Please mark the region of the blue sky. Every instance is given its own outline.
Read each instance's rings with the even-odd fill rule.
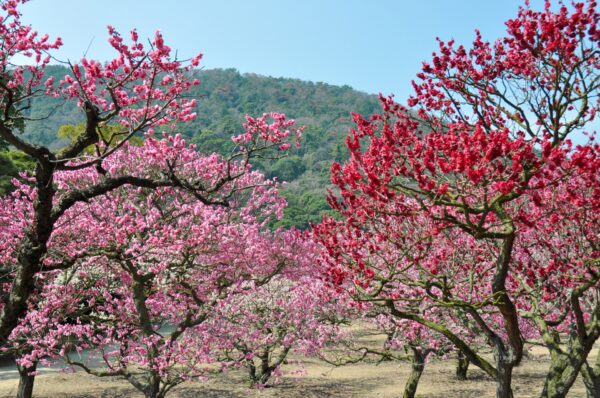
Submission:
[[[106,61],[114,55],[106,41],[106,25],[111,24],[127,36],[130,29],[136,26],[141,36],[152,36],[155,29],[161,29],[167,43],[183,57],[194,56],[198,51],[204,54],[202,65],[206,68],[235,68],[241,71],[279,77],[290,77],[339,85],[347,84],[359,90],[374,93],[395,94],[398,101],[404,101],[411,92],[411,83],[423,60],[427,60],[436,48],[435,36],[445,39],[455,38],[459,42],[467,44],[472,40],[475,28],[479,28],[485,37],[493,40],[504,33],[504,20],[515,16],[521,1],[517,0],[300,0],[171,0],[33,0],[23,7],[24,20],[40,32],[62,37],[65,44],[58,56],[62,59],[79,60],[91,43],[87,57]],[[540,7],[540,1],[533,1],[534,6]]]

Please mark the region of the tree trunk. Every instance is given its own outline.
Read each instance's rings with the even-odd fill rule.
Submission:
[[[505,286],[509,271],[513,248],[516,236],[515,228],[512,221],[504,209],[499,205],[494,208],[494,212],[502,222],[504,231],[507,235],[503,238],[500,251],[496,265],[496,271],[492,283],[492,290],[497,300],[495,304],[503,318],[505,331],[507,336],[507,344],[495,333],[491,330],[487,330],[490,339],[494,341],[497,366],[497,375],[496,394],[497,398],[514,398],[511,386],[512,378],[512,373],[514,366],[519,364],[522,358],[524,342],[522,338],[519,323],[519,317],[515,306],[510,298]]]
[[[574,380],[579,372],[576,370],[576,366],[573,366],[565,355],[561,360],[553,360],[545,381],[543,390],[540,398],[565,398]]]
[[[148,384],[144,390],[144,394],[145,398],[161,398],[165,395],[161,393],[160,388],[160,377],[152,373],[148,379]]]
[[[246,361],[248,369],[252,387],[256,387],[258,385],[265,386],[272,376],[274,371],[278,369],[283,364],[286,359],[291,347],[284,347],[279,354],[275,357],[272,355],[270,349],[266,348],[262,353],[256,356],[260,361],[258,369],[253,360]]]
[[[0,344],[4,344],[27,310],[27,302],[34,289],[34,276],[41,268],[40,261],[47,251],[47,244],[54,228],[54,222],[52,218],[52,209],[55,192],[53,183],[54,165],[51,161],[55,158],[48,150],[44,150],[47,152],[43,162],[38,159],[35,172],[36,184],[35,182],[37,196],[33,204],[34,213],[32,223],[19,245],[17,252],[17,260],[15,276],[12,282],[9,295],[0,314]]]
[[[600,350],[597,354],[596,359],[594,366],[589,365],[588,361],[585,362],[582,368],[581,372],[583,381],[586,388],[587,398],[600,398]]]
[[[497,372],[496,385],[496,398],[512,398],[514,397],[511,384],[512,382],[512,374],[514,367],[518,362],[519,354],[514,352],[511,347],[508,347],[503,344],[502,340],[497,340],[494,352],[496,363]]]
[[[147,297],[145,290],[147,282],[152,281],[153,274],[140,275],[131,261],[127,259],[124,263],[133,280],[133,300],[136,307],[137,313],[139,320],[140,326],[144,335],[149,337],[153,336],[154,332],[151,315],[146,303]],[[162,398],[165,393],[161,391],[160,387],[161,377],[156,371],[151,370],[147,378],[147,384],[143,387],[143,392],[146,398]],[[159,352],[154,342],[147,351],[146,357],[151,365],[158,356]]]
[[[260,377],[258,381],[258,384],[265,386],[268,381],[270,378],[274,369],[274,367],[270,366],[269,361],[269,353],[266,349],[264,354],[260,356],[261,362],[261,373]]]
[[[542,393],[541,398],[565,398],[580,372],[581,374],[589,397],[599,397],[597,390],[599,384],[598,375],[591,367],[587,366],[587,357],[593,346],[594,341],[596,340],[595,336],[589,336],[581,341],[577,335],[573,334],[568,341],[564,350],[559,345],[555,348],[551,345],[547,346],[550,352],[551,365],[546,377]]]
[[[582,362],[581,358],[565,355],[561,355],[557,358],[552,358],[551,366],[546,378],[541,396],[541,398],[565,398],[576,379],[582,368]]]
[[[569,354],[561,353],[551,353],[551,366],[547,375],[542,393],[540,398],[565,398],[576,379],[579,373],[581,373],[586,389],[588,397],[600,398],[599,390],[600,382],[598,375],[591,367],[585,365],[587,355],[590,348],[583,351],[571,348]]]
[[[411,347],[413,354],[411,361],[411,373],[405,385],[404,393],[402,398],[413,398],[415,397],[419,381],[424,369],[425,363],[425,357],[421,351],[414,347]]]
[[[458,351],[457,365],[456,370],[456,376],[458,380],[466,380],[467,378],[467,373],[469,365],[469,361],[462,351]]]
[[[17,364],[17,368],[20,376],[19,383],[16,396],[18,398],[31,398],[32,396],[35,378],[35,375],[31,373],[36,371],[37,363],[38,362],[34,362],[32,366],[28,367],[23,367]]]
[[[498,373],[496,387],[496,398],[512,398],[514,397],[511,386],[513,365],[506,362],[502,363],[499,362],[497,367]]]
[[[256,370],[256,366],[253,359],[248,359],[250,360],[246,360],[247,367],[249,375],[250,381],[250,387],[254,387],[254,385],[258,383],[258,378]]]

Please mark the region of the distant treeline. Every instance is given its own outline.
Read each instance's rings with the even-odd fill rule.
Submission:
[[[204,152],[216,152],[225,154],[233,148],[230,136],[241,131],[245,114],[255,115],[273,111],[283,113],[306,127],[301,146],[284,159],[273,161],[266,159],[254,164],[269,176],[288,182],[283,189],[283,196],[290,202],[283,219],[277,226],[294,226],[305,228],[312,222],[319,221],[328,207],[325,197],[326,188],[329,183],[329,168],[332,161],[341,161],[347,156],[344,143],[347,130],[352,126],[350,111],[358,112],[367,116],[379,108],[377,96],[356,91],[348,86],[336,86],[293,79],[267,77],[254,74],[241,74],[233,68],[196,71],[201,84],[191,93],[198,98],[197,118],[178,127],[180,133]],[[59,137],[58,132],[62,125],[76,125],[83,122],[83,113],[72,103],[44,96],[33,99],[27,116],[30,120],[25,124],[23,134],[28,140],[55,148],[65,145],[67,139]],[[8,179],[20,168],[28,165],[16,153],[8,154],[4,151],[0,158],[0,192],[9,189]],[[47,72],[57,83],[69,70],[61,66],[49,66]]]

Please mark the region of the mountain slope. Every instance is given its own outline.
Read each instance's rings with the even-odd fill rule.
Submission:
[[[179,126],[180,132],[191,142],[196,143],[201,151],[226,153],[231,147],[230,135],[241,132],[245,114],[256,115],[272,111],[284,113],[306,127],[300,148],[292,152],[289,157],[276,161],[255,162],[255,166],[261,168],[268,176],[289,182],[282,192],[290,203],[285,219],[279,224],[287,226],[294,225],[305,228],[309,222],[318,221],[326,208],[325,189],[329,180],[329,167],[332,161],[342,161],[346,155],[344,142],[347,130],[352,125],[350,113],[355,112],[367,115],[376,111],[379,106],[377,97],[353,90],[348,86],[342,87],[293,79],[267,77],[254,74],[241,74],[232,68],[196,71],[200,84],[191,94],[198,98],[197,119]],[[83,113],[72,103],[65,103],[60,100],[44,97],[33,99],[28,117],[34,120],[27,123],[24,134],[30,140],[57,148],[66,143],[56,136],[60,125],[83,123]],[[59,81],[69,70],[61,66],[49,66],[47,73]]]

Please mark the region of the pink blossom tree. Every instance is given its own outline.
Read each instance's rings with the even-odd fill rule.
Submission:
[[[156,142],[145,147],[144,152],[126,150],[128,141],[135,136],[152,136],[157,128],[169,129],[194,118],[196,101],[188,96],[189,89],[199,82],[193,78],[193,70],[199,63],[201,55],[185,60],[178,60],[159,32],[145,45],[134,29],[127,40],[112,27],[108,28],[109,42],[116,52],[115,58],[106,62],[84,59],[77,63],[68,62],[72,73],[56,82],[46,76],[45,69],[61,44],[60,38],[51,41],[47,35],[40,36],[30,27],[22,23],[19,8],[26,0],[4,0],[0,4],[3,13],[0,23],[0,40],[3,46],[0,61],[0,139],[31,157],[37,164],[27,186],[23,186],[12,196],[2,199],[4,209],[14,208],[15,213],[1,215],[0,233],[3,237],[1,259],[3,297],[0,316],[0,344],[7,348],[9,336],[34,306],[33,294],[44,294],[43,284],[54,279],[55,273],[69,270],[90,253],[85,249],[90,226],[80,224],[69,232],[60,233],[77,218],[74,213],[88,211],[87,203],[111,192],[125,187],[147,190],[172,188],[186,193],[204,205],[228,206],[230,200],[225,187],[248,173],[249,160],[259,152],[272,148],[284,151],[290,146],[289,137],[299,132],[283,115],[273,114],[247,120],[245,133],[235,138],[235,149],[231,157],[211,165],[208,156],[204,166],[220,166],[213,170],[186,168],[186,161],[194,160],[193,150],[184,151],[178,138],[170,144]],[[32,99],[40,96],[58,97],[77,104],[84,120],[84,131],[67,147],[57,151],[29,142],[19,134],[27,119],[24,113]],[[26,59],[25,66],[16,66],[15,58]],[[121,161],[137,164],[138,168],[128,168]],[[31,394],[32,381],[23,389]],[[142,159],[135,157],[142,154],[148,158]]]
[[[4,266],[10,269],[11,278],[3,288],[5,295],[0,316],[0,340],[4,343],[27,309],[27,302],[34,289],[36,275],[48,271],[44,264],[50,238],[65,212],[78,202],[91,199],[119,187],[128,185],[151,187],[174,185],[168,174],[157,180],[145,176],[111,175],[103,170],[103,162],[110,154],[119,150],[128,138],[177,121],[185,121],[194,117],[195,100],[186,98],[185,94],[197,81],[189,78],[189,71],[199,63],[200,55],[187,62],[177,60],[158,32],[149,45],[144,45],[133,30],[129,45],[113,28],[109,27],[109,41],[117,53],[114,59],[106,63],[84,59],[79,64],[70,64],[73,75],[66,76],[59,83],[45,77],[45,69],[54,53],[62,44],[60,38],[51,41],[47,35],[40,36],[30,27],[22,23],[19,8],[25,0],[6,0],[0,4],[3,13],[0,25],[2,52],[0,59],[0,104],[2,116],[0,123],[0,138],[31,157],[36,163],[32,184],[35,198],[28,217],[30,221],[14,250],[14,260]],[[85,119],[85,132],[72,144],[57,152],[26,141],[18,133],[27,120],[23,112],[30,100],[39,96],[60,97],[76,101]],[[57,192],[55,185],[55,173],[97,169],[102,176],[89,185],[65,192]],[[103,141],[103,129],[110,123],[121,126],[121,132],[113,136],[122,143],[116,146]],[[91,145],[96,146],[96,156],[84,155],[84,150]],[[28,66],[14,66],[16,57],[26,58]]]
[[[148,397],[162,397],[180,382],[202,376],[204,366],[213,360],[210,351],[211,339],[203,339],[197,328],[210,317],[216,305],[229,296],[247,292],[268,282],[302,254],[306,255],[297,232],[269,231],[266,227],[271,218],[281,216],[285,202],[277,194],[275,185],[257,172],[249,172],[247,160],[234,161],[214,155],[201,155],[177,136],[158,141],[149,137],[141,148],[124,144],[123,149],[104,160],[109,173],[162,173],[166,164],[179,181],[188,181],[194,176],[207,186],[221,185],[212,193],[211,200],[199,200],[193,191],[166,187],[129,189],[123,187],[71,207],[65,214],[65,223],[56,229],[49,244],[48,266],[68,260],[73,264],[67,269],[47,273],[26,317],[12,333],[13,348],[21,353],[19,363],[29,369],[39,360],[65,356],[68,363],[97,376],[123,376]],[[82,171],[56,174],[57,188],[85,186],[100,176],[94,171]],[[5,200],[24,209],[19,213],[25,218],[32,199],[24,193],[29,187],[24,185],[12,197],[20,200]],[[100,368],[73,358],[72,351],[90,350],[101,364]],[[258,119],[249,119],[248,127],[265,120],[266,116]]]
[[[314,245],[305,245],[299,253],[302,256],[269,283],[240,295],[232,296],[218,305],[214,314],[204,326],[204,333],[210,336],[220,336],[214,345],[225,366],[246,367],[252,387],[270,386],[273,378],[277,381],[282,372],[281,367],[287,360],[289,354],[293,352],[307,356],[316,355],[335,342],[338,336],[338,325],[333,321],[339,310],[340,302],[332,292],[315,275],[318,271],[314,266],[314,258],[317,252]]]

